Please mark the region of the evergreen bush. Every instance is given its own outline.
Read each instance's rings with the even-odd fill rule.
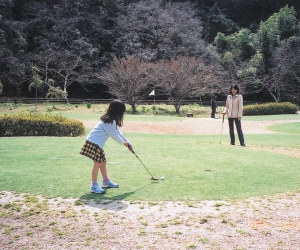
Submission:
[[[67,136],[72,137],[81,136],[85,134],[85,129],[83,123],[79,121],[72,119],[68,119],[59,115],[51,116],[53,115],[37,113],[39,114],[30,113],[22,112],[15,115],[9,115],[5,114],[2,116],[0,116],[0,136],[63,136]]]
[[[245,116],[264,115],[268,115],[287,114],[296,114],[298,109],[296,105],[289,102],[283,102],[281,103],[273,103],[259,104],[249,105],[244,107],[243,109],[243,113]]]

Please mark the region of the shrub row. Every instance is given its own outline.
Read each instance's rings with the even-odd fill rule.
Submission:
[[[287,102],[284,102],[280,103],[273,103],[259,104],[249,105],[244,107],[243,109],[243,113],[245,116],[264,115],[268,115],[287,114],[296,114],[298,109],[297,106],[291,103]]]
[[[79,121],[72,119],[68,119],[64,117],[57,115],[42,114],[38,113],[39,114],[21,112],[21,113],[14,115],[9,115],[5,114],[0,117],[0,136],[62,136],[66,136],[73,137],[80,136],[85,134],[85,129],[83,123]]]

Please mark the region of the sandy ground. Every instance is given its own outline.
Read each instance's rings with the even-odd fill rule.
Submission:
[[[135,131],[151,133],[182,134],[221,134],[222,126],[222,119],[200,118],[186,118],[180,121],[163,122],[157,123],[146,122],[138,124],[135,122],[128,122],[124,123],[123,131]],[[274,133],[271,131],[267,130],[267,127],[279,123],[284,123],[277,121],[272,122],[268,121],[261,122],[251,121],[242,121],[242,127],[244,134],[249,134]],[[228,133],[229,129],[228,122],[225,118],[223,125],[223,133]],[[283,121],[286,122],[291,122],[289,121]]]
[[[125,121],[121,130],[125,132],[134,132],[166,134],[221,134],[222,126],[222,119],[202,118],[184,118],[178,121],[156,122],[147,122]],[[272,125],[282,123],[295,122],[295,120],[273,121],[242,121],[242,128],[244,134],[252,134],[275,133],[266,129]],[[83,121],[84,125],[91,128],[96,125],[97,121]],[[223,126],[223,133],[228,133],[229,129],[227,119],[225,118]]]
[[[40,197],[18,196],[8,192],[2,192],[0,198],[0,213],[1,217],[0,228],[0,249],[4,250],[15,249],[109,249],[113,250],[150,249],[162,250],[167,249],[237,249],[275,249],[300,250],[300,193],[283,194],[270,197],[259,197],[235,202],[217,201],[185,202],[161,202],[157,203],[145,202],[108,201],[101,204],[90,203],[83,205],[76,205],[76,200],[50,199],[46,200]]]
[[[107,249],[111,250],[152,249],[162,250],[167,249],[237,249],[270,250],[268,249],[295,250],[300,250],[300,189],[299,192],[280,194],[270,197],[258,197],[237,201],[219,201],[151,202],[103,201],[99,204],[89,201],[85,204],[73,199],[48,199],[24,194],[20,195],[4,191],[0,193],[0,250],[19,249]],[[222,119],[184,118],[180,121],[164,122],[125,122],[122,131],[135,131],[147,133],[197,134],[220,134],[222,126]],[[242,126],[245,134],[271,133],[266,127],[276,123],[290,122],[291,121],[261,122],[242,121]],[[300,150],[294,149],[259,147],[263,150],[270,150],[290,155],[294,157],[300,157]],[[98,122],[84,121],[85,126],[92,127]],[[226,119],[224,125],[224,133],[229,130]]]

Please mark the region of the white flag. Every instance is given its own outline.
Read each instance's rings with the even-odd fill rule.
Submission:
[[[154,90],[148,95],[151,96],[155,96],[155,90]]]

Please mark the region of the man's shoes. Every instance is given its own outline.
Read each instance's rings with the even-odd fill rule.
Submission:
[[[118,188],[119,186],[119,184],[115,183],[114,183],[110,180],[106,181],[103,181],[102,184],[102,188]]]
[[[245,144],[241,144],[242,147],[246,147],[246,145]]]

